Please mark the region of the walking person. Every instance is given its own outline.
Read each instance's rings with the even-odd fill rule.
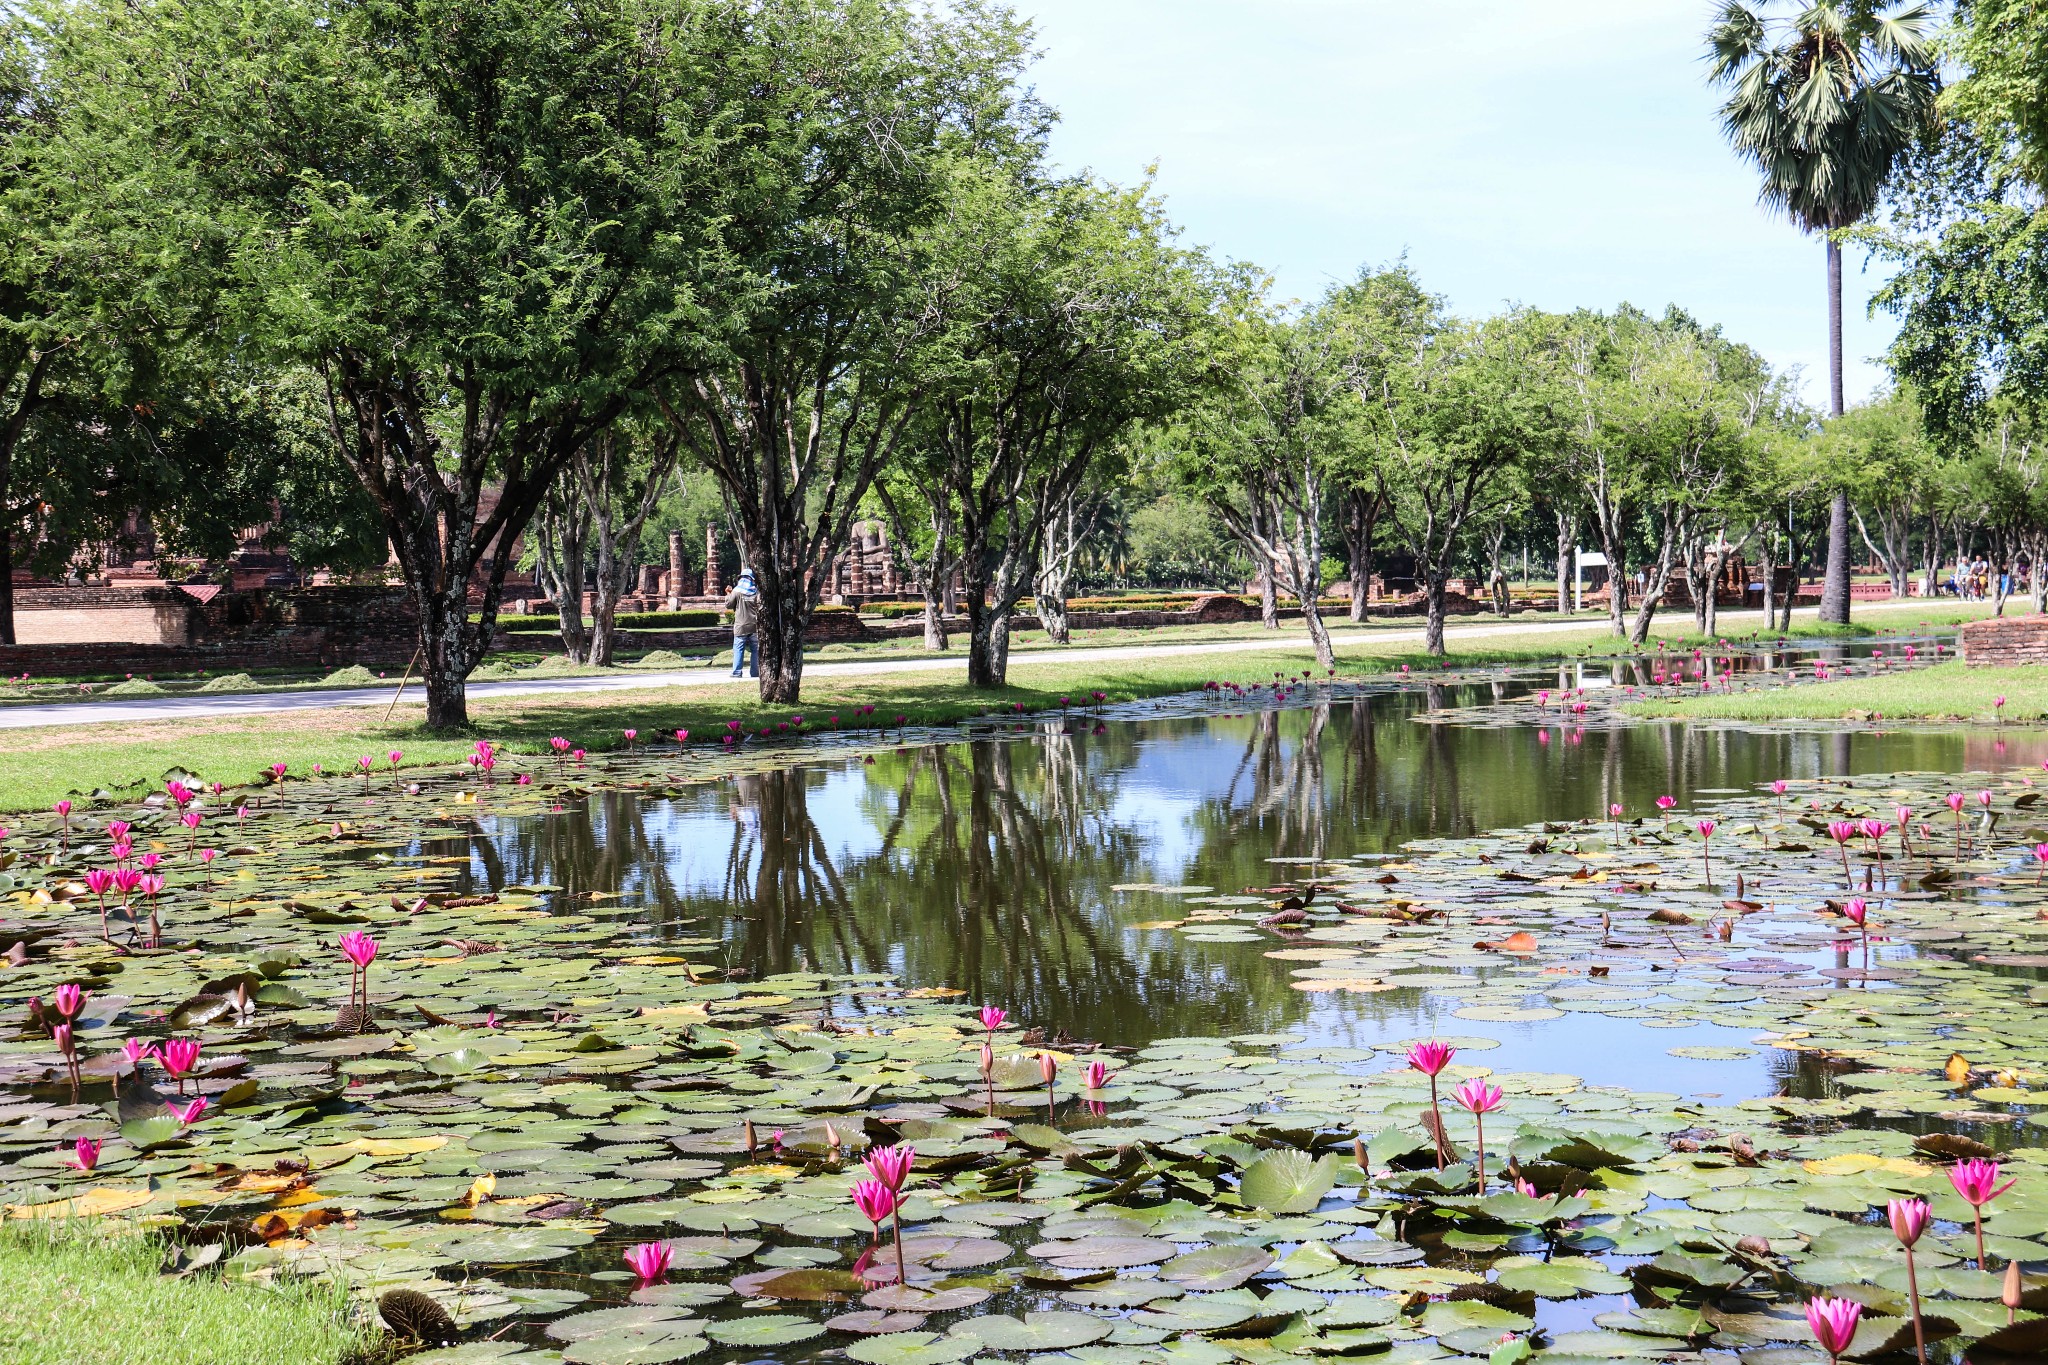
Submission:
[[[725,601],[725,609],[732,613],[733,645],[732,677],[758,677],[758,627],[760,598],[751,569],[743,568],[735,587]]]

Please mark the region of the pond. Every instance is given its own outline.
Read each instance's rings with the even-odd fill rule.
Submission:
[[[636,1365],[850,1357],[864,1365],[1233,1365],[1334,1354],[1385,1360],[1703,1361],[1793,1365],[1816,1359],[1799,1305],[1812,1292],[1855,1293],[1867,1313],[1852,1356],[1879,1359],[1909,1340],[1911,1303],[1885,1200],[1932,1201],[1917,1271],[1939,1360],[2041,1359],[2044,1289],[2023,1273],[2017,1326],[1998,1299],[2003,1264],[2048,1262],[2048,1169],[2035,1127],[2048,988],[2048,831],[2036,827],[2044,733],[1630,724],[1606,699],[1674,689],[1646,662],[1441,677],[1235,685],[1136,706],[984,718],[961,734],[836,733],[803,744],[502,762],[493,781],[476,772],[280,783],[239,807],[177,787],[145,804],[21,822],[8,844],[0,1003],[19,1031],[0,1043],[0,1177],[9,1216],[144,1218],[215,1254],[231,1276],[335,1275],[422,1338],[460,1337],[419,1364]],[[917,1148],[895,1239],[849,1202],[866,1151],[901,1141]],[[1950,1182],[1960,1159],[2000,1157],[2018,1179],[1980,1224]],[[620,1268],[622,1250],[653,1240],[673,1262],[641,1283]],[[1446,1045],[1440,1080],[1408,1065],[1414,1044]],[[166,881],[107,885],[109,865]]]
[[[1524,1026],[1460,1022],[1425,988],[1355,997],[1303,993],[1261,956],[1275,942],[1202,943],[1166,927],[1209,898],[1311,881],[1345,861],[1393,856],[1414,841],[1597,816],[1616,804],[1641,817],[1666,793],[1689,811],[1775,781],[1906,771],[1952,773],[2037,764],[2048,755],[2048,734],[2017,730],[1990,739],[1966,731],[1754,731],[1676,724],[1498,729],[1414,723],[1424,713],[1527,696],[1539,687],[1602,686],[1613,670],[1576,666],[1566,673],[1523,673],[1499,682],[1371,688],[1339,700],[1294,698],[1256,710],[1134,719],[1063,718],[1012,726],[964,743],[928,744],[741,774],[655,799],[624,791],[598,792],[545,815],[488,821],[471,836],[423,845],[423,854],[473,858],[470,888],[538,882],[648,905],[652,933],[718,934],[725,964],[756,978],[787,972],[888,973],[913,986],[950,986],[1056,1032],[1138,1048],[1162,1038],[1300,1031],[1315,1042],[1363,1047],[1448,1027],[1501,1040],[1503,1065],[1566,1057],[1590,1082],[1634,1086],[1672,1084],[1668,1047],[1728,1041],[1708,1025],[1683,1038],[1616,1028],[1595,1014]],[[1687,1066],[1687,1090],[1739,1098],[1779,1090],[1790,1080],[1781,1058]]]

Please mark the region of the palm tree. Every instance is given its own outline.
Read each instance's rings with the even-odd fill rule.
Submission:
[[[1814,0],[1777,17],[1775,0],[1726,0],[1707,38],[1710,82],[1731,88],[1720,113],[1724,131],[1736,150],[1762,172],[1761,201],[1789,216],[1803,231],[1825,233],[1829,308],[1831,415],[1844,412],[1839,230],[1855,224],[1875,207],[1897,158],[1912,146],[1931,120],[1938,88],[1932,12],[1924,2],[1901,6],[1886,0]],[[1820,611],[1821,620],[1846,623],[1849,618],[1849,513],[1846,490],[1836,491],[1831,507],[1827,566]]]

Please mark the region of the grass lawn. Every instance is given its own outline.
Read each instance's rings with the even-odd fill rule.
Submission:
[[[754,729],[802,714],[811,729],[837,713],[847,725],[861,704],[878,706],[870,725],[904,715],[910,725],[948,724],[1020,702],[1032,710],[1057,706],[1062,695],[1084,700],[1095,689],[1120,702],[1187,691],[1213,679],[1247,682],[1314,668],[1313,653],[1302,635],[1290,632],[1271,649],[1217,654],[1185,653],[1103,662],[1020,656],[1012,662],[1009,687],[995,692],[974,691],[954,672],[807,677],[800,707],[762,706],[752,683],[683,688],[668,687],[471,700],[472,730],[518,753],[542,753],[554,734],[596,753],[620,746],[623,728],[637,728],[643,742],[687,728],[695,742],[723,734],[729,719]],[[418,711],[402,707],[387,725],[380,707],[353,706],[264,715],[8,730],[0,738],[0,811],[46,808],[57,799],[157,784],[173,768],[236,786],[259,782],[270,763],[285,762],[295,776],[353,772],[358,756],[374,757],[382,780],[389,780],[387,753],[402,750],[404,766],[458,764],[471,749],[471,739],[429,736],[417,724]],[[1536,663],[1567,655],[1611,652],[1616,646],[1600,622],[1579,629],[1532,635],[1453,635],[1449,659],[1454,666]],[[1339,664],[1353,675],[1434,666],[1412,640],[1388,639],[1343,644]],[[1924,615],[1871,613],[1871,624],[1848,627],[1850,635],[1951,619],[1937,609]],[[1691,639],[1674,629],[1688,618],[1676,617],[1661,638],[1674,647]],[[1794,635],[1814,631],[1808,622],[1795,624]]]
[[[182,1280],[160,1275],[161,1245],[142,1236],[103,1240],[85,1231],[54,1232],[16,1223],[0,1234],[0,1365],[334,1365],[362,1357],[367,1338],[345,1318],[345,1299],[331,1288],[313,1285],[275,1289],[224,1282],[199,1274]]]
[[[1649,717],[1767,720],[1867,718],[1992,721],[1998,718],[1997,697],[2007,698],[2001,714],[2005,723],[2036,721],[2048,715],[2048,668],[1972,668],[1957,660],[1909,671],[1815,682],[1808,678],[1792,685],[1672,701],[1642,701],[1622,707],[1630,714]]]

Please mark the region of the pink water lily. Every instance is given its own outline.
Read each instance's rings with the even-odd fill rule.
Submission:
[[[170,1076],[178,1082],[181,1094],[184,1088],[185,1079],[194,1070],[203,1047],[197,1039],[175,1038],[164,1042],[158,1049],[158,1059]]]
[[[65,983],[57,987],[53,993],[53,1002],[59,1014],[67,1021],[74,1020],[78,1015],[86,998],[86,994],[80,986],[74,983]]]
[[[1091,1090],[1101,1090],[1109,1083],[1110,1075],[1107,1065],[1100,1061],[1092,1061],[1084,1068],[1083,1081],[1085,1087]]]
[[[1983,1235],[1983,1211],[1985,1207],[2016,1184],[2016,1179],[2008,1179],[2002,1184],[1998,1183],[2001,1169],[1999,1162],[1983,1159],[1971,1159],[1960,1162],[1949,1168],[1948,1175],[1955,1190],[1973,1209],[1979,1270],[1987,1268]]]
[[[1447,1163],[1448,1151],[1442,1124],[1437,1078],[1455,1054],[1455,1049],[1443,1042],[1431,1040],[1413,1044],[1406,1055],[1408,1065],[1429,1078],[1431,1095],[1432,1139],[1435,1147],[1438,1169],[1442,1170]]]
[[[367,968],[377,955],[379,944],[373,937],[361,931],[351,931],[340,936],[338,945],[352,965],[350,1007],[357,1007],[360,996],[360,1012],[357,1017],[358,1033],[362,1028],[369,1012],[367,988]]]
[[[106,892],[115,887],[115,872],[107,869],[91,869],[85,873],[84,879],[86,886],[95,894],[102,925],[103,940],[110,941],[106,918]]]
[[[1929,1204],[1924,1200],[1916,1198],[1898,1198],[1888,1201],[1887,1212],[1889,1223],[1903,1250],[1906,1262],[1910,1310],[1913,1322],[1917,1357],[1924,1365],[1927,1359],[1925,1335],[1914,1254],[1914,1247],[1927,1228],[1930,1218]]]
[[[166,1100],[166,1108],[178,1121],[181,1128],[191,1126],[197,1123],[209,1107],[209,1102],[203,1095],[192,1099],[182,1107]]]
[[[643,1286],[665,1281],[672,1260],[671,1250],[666,1242],[646,1242],[629,1247],[623,1254],[624,1261]]]
[[[1862,1305],[1854,1300],[1818,1296],[1808,1302],[1806,1309],[1807,1320],[1817,1342],[1837,1365],[1855,1336],[1862,1312]]]
[[[981,1007],[979,1018],[985,1030],[991,1033],[1000,1028],[1006,1023],[1008,1016],[1006,1010],[990,1005]]]
[[[856,1182],[851,1189],[850,1194],[857,1210],[873,1224],[875,1241],[879,1241],[882,1224],[894,1215],[898,1215],[896,1246],[899,1285],[908,1285],[907,1270],[899,1213],[900,1201],[896,1192],[880,1181],[870,1179]]]
[[[899,1192],[914,1164],[916,1155],[915,1148],[906,1143],[873,1149],[865,1159],[864,1164],[872,1179],[885,1185],[893,1192]]]
[[[1475,1150],[1477,1188],[1483,1194],[1486,1187],[1484,1129],[1483,1122],[1485,1114],[1499,1109],[1505,1101],[1500,1087],[1488,1084],[1483,1078],[1473,1076],[1453,1091],[1453,1098],[1474,1116],[1477,1127]]]
[[[91,1173],[95,1168],[102,1149],[102,1144],[97,1140],[82,1136],[75,1139],[72,1155],[65,1162],[83,1173]]]

